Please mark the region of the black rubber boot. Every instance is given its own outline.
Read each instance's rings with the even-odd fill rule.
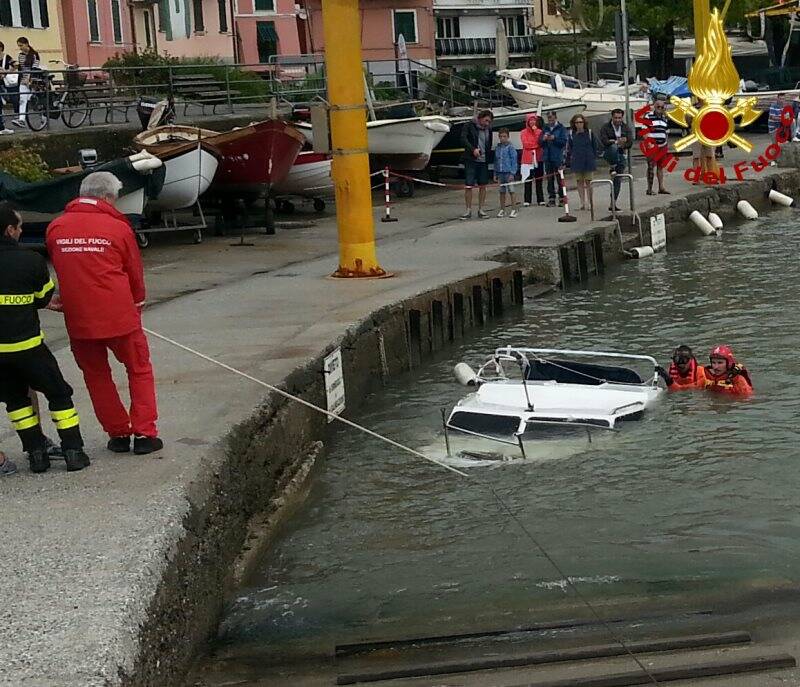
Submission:
[[[69,471],[78,471],[90,466],[90,460],[89,458],[82,449],[64,449],[64,457],[68,472]]]
[[[130,436],[121,436],[119,437],[114,437],[110,438],[107,444],[107,450],[117,453],[125,453],[130,452]]]
[[[157,437],[137,437],[134,438],[133,449],[134,453],[138,455],[148,454],[163,449],[163,441]]]
[[[45,449],[36,449],[27,453],[31,472],[36,473],[45,473],[50,467],[50,459]]]

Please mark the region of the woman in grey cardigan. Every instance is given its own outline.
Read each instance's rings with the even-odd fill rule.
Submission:
[[[600,153],[599,143],[591,130],[587,128],[586,121],[582,114],[575,114],[570,121],[570,132],[567,144],[567,158],[568,164],[575,175],[582,210],[586,210],[586,202],[589,187],[593,174],[596,169],[596,160]]]

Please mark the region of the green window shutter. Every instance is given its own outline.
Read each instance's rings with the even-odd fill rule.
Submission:
[[[255,11],[259,12],[262,11],[269,12],[274,11],[274,0],[255,0]]]
[[[205,31],[203,9],[203,0],[193,0],[194,24],[194,31]]]
[[[12,26],[13,21],[11,7],[10,3],[0,2],[0,26]]]
[[[274,26],[274,22],[256,22],[256,33],[259,63],[268,63],[270,57],[277,54],[278,50],[278,38]]]
[[[31,0],[19,0],[19,7],[22,26],[28,28],[34,28]]]
[[[228,32],[227,15],[227,9],[226,0],[218,0],[219,26],[220,32]]]
[[[48,4],[47,0],[39,0],[40,18],[42,28],[49,28],[49,13]]]
[[[414,11],[395,11],[394,15],[395,43],[401,33],[407,43],[417,43],[415,23],[415,15]]]
[[[87,7],[90,29],[90,40],[93,42],[100,42],[100,36],[96,0],[87,0]]]
[[[170,9],[168,4],[169,0],[159,0],[158,4],[159,16],[159,30],[164,32],[168,41],[172,40],[172,32],[170,14]]]
[[[119,44],[123,41],[122,32],[120,6],[120,0],[111,0],[111,8],[113,31],[114,42]]]

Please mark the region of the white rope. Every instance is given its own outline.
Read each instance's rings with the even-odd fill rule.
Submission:
[[[143,328],[145,332],[163,341],[199,357],[217,366],[227,370],[287,398],[325,415],[331,419],[338,421],[424,460],[435,464],[451,472],[471,479],[471,475],[404,445],[358,424],[320,407],[277,387],[191,348],[172,339],[147,328]]]

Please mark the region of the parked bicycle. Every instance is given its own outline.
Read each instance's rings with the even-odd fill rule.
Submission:
[[[88,98],[81,88],[81,81],[78,66],[65,63],[60,60],[50,60],[50,63],[62,64],[65,68],[63,85],[54,83],[55,75],[45,72],[31,79],[31,95],[27,105],[26,120],[31,130],[40,131],[47,127],[50,119],[61,119],[67,128],[76,128],[83,124],[89,114],[89,103]]]

